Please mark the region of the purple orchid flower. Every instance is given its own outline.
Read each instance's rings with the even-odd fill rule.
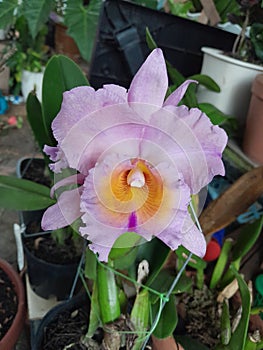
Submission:
[[[65,168],[71,168],[77,173],[56,183],[53,192],[62,186],[75,183],[76,189],[66,190],[59,195],[57,203],[46,210],[42,220],[42,227],[46,230],[61,228],[71,224],[81,216],[82,222],[79,232],[90,242],[89,248],[98,254],[101,261],[107,261],[109,253],[116,239],[126,232],[134,231],[148,241],[155,235],[173,250],[182,245],[199,256],[203,256],[206,249],[205,239],[192,220],[188,211],[191,195],[197,193],[212,180],[215,175],[224,175],[224,168],[221,157],[227,142],[226,133],[220,127],[212,125],[208,117],[197,108],[189,109],[185,106],[178,106],[191,80],[185,82],[165,100],[168,83],[165,61],[161,49],[155,49],[148,57],[133,79],[129,91],[117,85],[107,85],[96,91],[90,87],[78,87],[64,93],[61,110],[53,121],[52,128],[54,136],[58,142],[57,148],[45,146],[45,151],[55,163],[51,165],[51,169],[58,174]]]

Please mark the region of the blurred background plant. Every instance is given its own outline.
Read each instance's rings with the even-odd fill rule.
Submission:
[[[241,25],[241,31],[233,47],[232,53],[233,57],[249,62],[258,64],[262,64],[263,56],[263,12],[262,5],[260,0],[237,0],[239,7],[239,14],[233,13],[229,14],[229,20],[233,23]]]

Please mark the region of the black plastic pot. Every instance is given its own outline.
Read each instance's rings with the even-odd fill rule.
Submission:
[[[88,317],[90,310],[90,302],[86,294],[80,294],[56,306],[49,311],[44,317],[41,321],[37,330],[35,336],[32,337],[31,342],[31,350],[43,350],[43,344],[45,340],[45,330],[51,323],[56,322],[63,312],[67,312],[67,311],[72,313],[76,310],[80,308],[87,314],[87,327],[88,325]],[[63,337],[63,334],[60,336]]]
[[[46,299],[54,295],[59,301],[67,299],[70,295],[71,290],[77,273],[78,267],[78,263],[64,265],[51,263],[45,261],[36,257],[24,244],[23,246],[25,255],[27,263],[27,269],[30,285],[33,291],[38,295]]]
[[[24,254],[27,262],[27,269],[30,285],[33,291],[40,296],[47,299],[52,296],[55,296],[59,301],[67,299],[70,295],[74,283],[78,268],[78,262],[67,264],[56,264],[45,261],[35,256],[27,247],[24,243],[27,237],[34,236],[33,238],[46,237],[48,233],[44,232],[40,232],[36,231],[33,235],[29,234],[27,229],[30,224],[34,223],[34,226],[39,227],[39,231],[41,231],[40,226],[41,219],[44,211],[42,210],[35,211],[26,211],[20,212],[20,224],[25,226],[25,231],[22,237]],[[23,158],[18,162],[17,169],[17,176],[22,178],[27,169],[29,163],[36,162],[38,167],[42,168],[44,175],[45,164],[43,159],[33,159]]]
[[[94,88],[100,88],[104,83],[113,84],[118,84],[128,88],[133,77],[150,52],[146,40],[145,30],[148,28],[158,47],[162,49],[167,60],[182,74],[186,77],[200,73],[202,63],[203,55],[200,48],[204,46],[214,47],[226,51],[231,51],[236,35],[217,28],[156,10],[127,1],[115,0],[105,0],[101,9],[101,14],[98,27],[97,38],[93,53],[89,71],[89,81]]]

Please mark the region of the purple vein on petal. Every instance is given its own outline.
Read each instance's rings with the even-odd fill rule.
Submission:
[[[137,225],[137,220],[136,213],[134,212],[132,212],[129,218],[128,229],[130,231],[135,229]]]

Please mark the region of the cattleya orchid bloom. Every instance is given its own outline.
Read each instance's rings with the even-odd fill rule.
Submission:
[[[188,211],[191,195],[197,193],[212,180],[215,175],[224,175],[224,168],[221,158],[228,137],[220,127],[212,125],[208,117],[197,108],[189,109],[185,106],[178,106],[191,80],[186,81],[165,100],[168,83],[165,61],[161,49],[155,49],[148,57],[133,79],[128,90],[116,85],[106,85],[96,91],[92,87],[84,86],[78,87],[64,93],[61,109],[52,124],[53,133],[58,143],[56,147],[45,146],[45,151],[54,162],[50,168],[57,174],[66,168],[73,169],[76,173],[57,182],[52,190],[52,194],[60,187],[75,183],[76,187],[70,190],[64,190],[59,196],[56,204],[46,210],[42,220],[42,226],[46,231],[71,225],[79,217],[82,221],[79,231],[89,242],[90,249],[97,253],[100,261],[107,261],[109,253],[117,238],[126,232],[135,232],[147,240],[157,237],[174,251],[181,244],[198,256],[204,256],[206,249],[205,239],[192,220]]]

